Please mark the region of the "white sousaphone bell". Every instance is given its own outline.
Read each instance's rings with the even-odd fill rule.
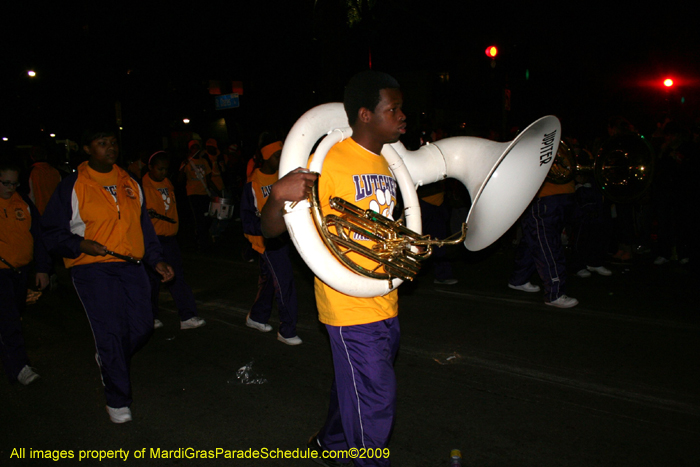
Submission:
[[[501,143],[474,137],[450,137],[423,146],[415,151],[408,151],[401,142],[383,146],[382,153],[397,181],[403,197],[406,228],[421,234],[420,210],[416,188],[448,178],[453,178],[462,182],[470,193],[472,205],[465,222],[467,229],[464,245],[470,250],[477,251],[487,247],[503,235],[521,215],[536,194],[548,174],[559,145],[561,129],[559,120],[553,116],[546,116],[534,122],[509,143]],[[357,297],[374,297],[384,295],[400,285],[404,279],[395,276],[385,280],[359,274],[345,266],[327,247],[328,241],[320,234],[312,215],[312,203],[306,200],[293,205],[288,202],[284,217],[290,236],[303,259],[313,272],[325,283],[344,294]],[[342,103],[330,103],[318,106],[306,112],[292,127],[283,146],[279,170],[280,177],[299,167],[306,167],[311,152],[320,138],[324,137],[318,145],[309,170],[322,173],[323,161],[329,149],[335,144],[351,136],[352,132]]]

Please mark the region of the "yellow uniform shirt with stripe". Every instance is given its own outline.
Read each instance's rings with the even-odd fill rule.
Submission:
[[[141,206],[143,199],[141,189],[136,181],[130,177],[126,171],[115,165],[109,173],[100,173],[90,168],[87,162],[83,162],[78,168],[79,177],[74,186],[71,196],[73,211],[70,227],[71,232],[102,244],[109,250],[140,259],[145,255],[143,232],[141,226]],[[123,261],[112,256],[92,256],[83,253],[75,259],[63,258],[67,268],[77,265],[104,262]]]

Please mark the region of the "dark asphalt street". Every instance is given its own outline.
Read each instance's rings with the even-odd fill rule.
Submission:
[[[390,447],[393,466],[435,467],[449,465],[450,449],[460,448],[466,466],[700,466],[700,319],[693,301],[699,275],[675,263],[653,267],[651,256],[640,256],[630,265],[610,265],[612,277],[569,278],[569,294],[582,302],[577,308],[562,310],[544,306],[541,295],[515,291],[506,287],[514,254],[512,246],[504,241],[479,254],[451,250],[458,285],[434,286],[429,268],[412,284],[402,285],[400,307],[402,345],[396,364],[399,392],[397,419]],[[0,382],[2,434],[0,438],[0,465],[227,465],[312,466],[308,459],[152,459],[151,449],[299,450],[324,421],[333,371],[325,330],[317,321],[310,273],[297,258],[297,283],[300,301],[299,334],[305,343],[293,348],[276,341],[275,332],[264,334],[246,327],[244,320],[256,294],[257,264],[242,261],[240,224],[233,224],[216,252],[200,255],[184,246],[186,275],[197,296],[200,315],[208,321],[205,328],[181,331],[169,295],[162,294],[164,325],[133,361],[134,422],[114,426],[107,415],[89,325],[64,269],[60,271],[60,289],[43,295],[36,305],[29,306],[23,321],[29,355],[42,378],[28,387]],[[129,459],[78,461],[79,450],[129,451]],[[16,459],[22,447],[26,457],[37,450],[71,451],[75,459]],[[261,384],[243,384],[236,372],[248,364],[250,381]],[[144,459],[135,458],[136,451],[146,448]]]

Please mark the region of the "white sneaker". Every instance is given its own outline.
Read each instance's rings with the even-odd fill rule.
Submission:
[[[508,284],[508,287],[515,290],[518,290],[531,293],[539,292],[541,290],[539,286],[538,285],[534,285],[529,282],[524,283],[526,284],[518,285]]]
[[[25,365],[20,372],[17,377],[18,382],[26,386],[40,377],[32,368],[27,365]]]
[[[262,332],[268,332],[272,330],[272,326],[268,324],[264,323],[260,323],[250,319],[250,312],[247,316],[246,321],[246,326],[256,329]]]
[[[613,274],[610,270],[603,266],[595,267],[587,266],[587,270],[589,271],[598,273],[599,275],[606,276],[610,276]]]
[[[163,327],[164,326],[162,322],[158,319],[154,319],[154,329],[159,329]]]
[[[180,328],[183,329],[192,329],[200,327],[205,325],[206,321],[196,316],[184,321],[180,321]]]
[[[548,305],[560,308],[570,308],[575,306],[579,303],[577,299],[570,297],[566,295],[562,295],[554,301],[550,302],[545,302],[546,305]]]
[[[579,277],[583,278],[587,278],[591,277],[591,272],[587,269],[581,269],[575,274]]]
[[[283,337],[278,331],[278,340],[288,345],[299,345],[303,342],[298,336],[294,336],[290,338],[287,338]]]
[[[115,408],[107,406],[106,407],[107,412],[110,418],[113,423],[119,424],[127,422],[132,421],[132,415],[129,407]]]

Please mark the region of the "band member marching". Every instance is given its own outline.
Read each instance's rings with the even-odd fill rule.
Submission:
[[[16,192],[19,182],[19,166],[0,160],[0,357],[8,379],[26,385],[40,377],[31,367],[25,347],[20,316],[26,305],[28,279],[33,259],[36,263],[36,285],[43,289],[49,284],[50,261],[42,241],[39,211],[30,200]]]
[[[264,145],[261,149],[263,165],[254,171],[244,189],[241,206],[241,218],[245,235],[251,243],[254,250],[260,253],[260,271],[258,293],[254,304],[246,319],[246,326],[268,333],[273,327],[267,324],[272,311],[273,299],[277,300],[278,310],[280,317],[280,326],[277,339],[288,345],[298,345],[302,343],[296,332],[297,314],[297,298],[292,266],[289,256],[289,238],[264,239],[260,227],[260,213],[268,199],[271,186],[278,180],[278,171],[282,145],[279,140]]]
[[[153,331],[153,316],[151,308],[149,280],[143,263],[147,264],[160,274],[165,283],[173,278],[173,268],[163,261],[162,250],[147,213],[142,190],[136,181],[124,170],[115,165],[118,155],[116,132],[104,127],[84,132],[82,149],[89,157],[76,171],[61,182],[50,200],[42,220],[45,242],[49,250],[64,257],[65,266],[69,268],[74,286],[84,307],[91,326],[97,350],[96,359],[101,371],[109,416],[113,423],[131,422],[132,390],[130,376],[131,359],[138,350],[145,345]]]
[[[150,156],[148,163],[149,170],[142,179],[142,185],[146,201],[146,205],[156,234],[163,250],[164,260],[173,267],[175,274],[174,279],[166,284],[178,310],[181,329],[190,329],[202,326],[207,323],[197,315],[195,299],[191,289],[185,281],[181,254],[176,237],[179,227],[179,220],[174,187],[166,176],[170,166],[170,155],[163,151],[159,151]],[[160,279],[158,272],[147,268],[151,285],[151,300],[154,318],[154,328],[160,328],[164,324],[158,319],[159,313],[158,299],[159,297]]]
[[[197,245],[200,250],[205,251],[211,247],[212,240],[209,234],[211,221],[207,216],[210,201],[212,196],[219,196],[218,190],[212,179],[212,171],[210,166],[204,158],[204,153],[198,140],[191,140],[188,145],[189,151],[188,157],[180,166],[179,182],[185,182],[188,199],[195,222]]]
[[[351,297],[333,289],[316,278],[315,291],[320,321],[325,324],[329,335],[335,372],[327,419],[320,431],[309,440],[308,447],[317,451],[380,448],[387,447],[394,421],[396,402],[396,382],[393,364],[399,347],[398,294],[396,289],[383,296],[366,298]],[[353,136],[333,146],[328,152],[319,181],[319,198],[324,215],[332,211],[328,202],[331,197],[339,197],[351,201],[363,209],[371,209],[391,217],[390,207],[396,204],[396,183],[386,161],[380,154],[384,144],[397,142],[406,129],[405,115],[402,111],[402,95],[397,82],[389,75],[373,71],[366,71],[354,76],[346,86],[344,104]],[[268,237],[278,235],[285,230],[283,215],[284,202],[306,199],[316,175],[297,170],[284,177],[272,187],[271,195],[262,212],[262,231]],[[390,459],[353,459],[356,466],[389,466]],[[341,465],[348,460],[318,459],[324,465]],[[362,265],[362,258],[356,260]]]

